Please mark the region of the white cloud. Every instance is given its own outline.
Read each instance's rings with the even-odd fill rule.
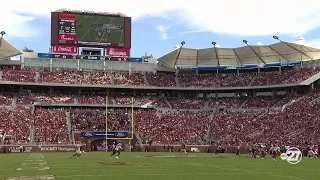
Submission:
[[[15,57],[11,57],[11,60],[20,60],[20,56],[13,56]]]
[[[136,19],[141,17],[150,16],[175,18],[174,22],[184,23],[191,30],[203,31],[228,34],[245,36],[268,35],[279,35],[284,34],[296,36],[300,36],[307,32],[320,26],[320,8],[318,0],[271,0],[267,1],[247,0],[202,0],[192,1],[178,0],[173,1],[169,0],[156,1],[138,0],[133,1],[131,0],[113,1],[109,0],[91,0],[90,3],[79,3],[79,1],[71,0],[66,1],[64,0],[46,1],[34,0],[25,1],[21,0],[15,0],[11,1],[6,1],[5,6],[1,8],[0,15],[2,17],[0,25],[0,30],[5,30],[9,36],[22,37],[32,33],[35,27],[29,27],[28,22],[37,16],[45,16],[50,17],[50,12],[62,8],[68,8],[85,10],[102,11],[122,12]],[[25,17],[17,15],[17,13],[31,13],[31,16]]]
[[[156,28],[159,33],[162,40],[166,40],[170,38],[169,37],[167,33],[167,29],[168,30],[170,26],[168,26],[158,25]]]
[[[312,47],[314,47],[320,49],[320,38],[318,39],[313,39],[309,41],[307,41],[308,43],[312,45]]]
[[[188,31],[183,31],[178,33],[183,34],[189,34],[198,33],[207,32],[203,30],[190,30]]]
[[[36,28],[31,28],[33,27],[28,26],[28,22],[32,21],[34,18],[30,16],[23,16],[12,12],[0,11],[0,16],[2,17],[0,21],[0,31],[2,31],[2,30],[6,32],[6,37],[31,37],[36,35],[38,31],[37,30]]]

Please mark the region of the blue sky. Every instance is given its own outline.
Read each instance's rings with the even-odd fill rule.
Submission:
[[[143,55],[146,52],[153,55],[157,58],[171,51],[182,41],[186,42],[185,47],[196,48],[203,48],[212,47],[211,42],[215,41],[222,47],[236,47],[243,46],[242,39],[248,40],[249,44],[256,44],[260,42],[263,44],[269,44],[277,42],[272,37],[272,35],[278,35],[282,39],[288,41],[296,41],[299,37],[303,36],[308,42],[316,47],[320,47],[320,6],[315,6],[319,0],[306,0],[302,1],[294,0],[270,0],[265,2],[261,1],[247,0],[238,1],[234,0],[226,0],[222,1],[214,0],[208,0],[186,1],[178,0],[174,1],[170,0],[154,1],[138,0],[134,1],[126,0],[121,1],[121,5],[117,2],[108,0],[92,0],[91,4],[82,4],[74,0],[65,1],[59,0],[45,3],[39,0],[32,0],[26,1],[14,0],[7,3],[0,13],[0,17],[7,17],[1,19],[0,30],[6,31],[6,39],[20,50],[25,46],[38,52],[47,52],[50,46],[50,12],[61,8],[65,8],[109,12],[121,12],[133,17],[132,32],[132,56],[138,57]]]

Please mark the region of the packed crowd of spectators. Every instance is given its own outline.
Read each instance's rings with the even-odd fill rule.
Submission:
[[[40,144],[49,144],[53,143],[58,144],[62,143],[66,144],[70,143],[69,136],[68,126],[65,111],[58,109],[56,109],[36,108],[34,114],[34,120],[33,122],[35,130],[35,141]]]
[[[271,107],[275,105],[280,106],[284,105],[285,104],[289,102],[281,99],[286,98],[283,96],[273,96],[275,97],[269,96],[258,96],[253,98],[248,98],[244,105],[244,108],[260,108]],[[278,103],[280,100],[283,104]],[[288,98],[287,100],[289,100]]]
[[[261,71],[260,73],[256,72],[233,73],[229,72],[213,73],[202,73],[196,74],[193,72],[181,72],[177,75],[174,73],[165,72],[149,73],[144,74],[144,73],[135,72],[130,74],[129,72],[117,72],[95,71],[57,70],[49,71],[48,69],[40,70],[29,68],[21,68],[17,66],[13,66],[11,67],[3,67],[2,70],[3,74],[2,79],[5,81],[28,82],[58,83],[71,84],[85,84],[96,85],[94,84],[103,85],[110,85],[112,84],[126,86],[145,86],[147,85],[161,87],[177,87],[179,83],[180,87],[229,87],[252,86],[272,85],[283,84],[297,83],[307,79],[308,78],[313,75],[320,72],[320,68],[304,68],[295,70],[291,69],[276,70],[265,72]],[[39,73],[40,77],[37,79],[36,73]]]
[[[208,119],[208,114],[199,112],[200,113],[190,112],[160,112],[160,113],[155,110],[138,110],[135,114],[135,119],[136,129],[140,134],[143,139],[149,142],[151,141],[158,144],[172,144],[176,143],[180,144],[182,142],[189,144],[193,144],[196,137],[202,137],[206,135],[208,128],[207,129]]]
[[[206,100],[200,99],[193,99],[187,98],[189,99],[183,98],[168,98],[168,102],[171,104],[172,108],[177,109],[201,109],[205,108]]]
[[[30,139],[30,126],[33,120],[33,118],[31,115],[31,109],[27,107],[23,108],[19,107],[15,108],[12,108],[0,107],[0,116],[1,114],[0,123],[0,130],[2,134],[6,133],[6,136],[10,137],[10,142],[12,142],[24,144],[28,143]]]
[[[111,75],[107,73],[109,72],[97,71],[78,71],[77,74],[77,80],[76,82],[80,84],[100,85],[108,85],[112,84],[111,77]],[[71,77],[72,79],[72,76]]]
[[[190,110],[184,111],[178,109],[174,110],[159,110],[138,109],[134,111],[135,128],[144,140],[162,144],[180,143],[182,142],[190,144],[195,143],[196,137],[203,137],[208,134],[211,139],[219,140],[233,144],[240,142],[272,142],[276,141],[282,143],[289,140],[292,144],[300,144],[304,141],[317,143],[320,137],[319,131],[320,123],[320,112],[318,111],[320,105],[311,101],[320,97],[320,93],[311,93],[297,98],[280,111],[276,112],[270,112],[266,111],[253,113],[216,111],[217,112],[197,111]],[[105,108],[74,108],[58,109],[36,108],[34,113],[31,112],[32,107],[22,107],[18,106],[14,108],[6,107],[0,108],[0,114],[4,117],[0,119],[0,131],[12,136],[13,142],[26,143],[30,140],[30,128],[32,124],[35,129],[35,141],[38,143],[69,143],[69,135],[66,112],[70,111],[72,125],[74,130],[83,130],[94,131],[105,130],[105,125],[106,119]],[[108,110],[108,130],[113,131],[131,131],[131,108],[110,108]],[[175,101],[176,104],[172,103],[175,108],[177,104],[183,104],[176,107],[193,108],[202,106],[201,102],[195,101],[193,105],[191,100],[182,101],[170,98],[168,101]],[[267,102],[259,101],[263,104],[271,106],[276,103],[274,98]],[[253,102],[248,103],[253,107],[261,107]],[[289,102],[290,98],[284,98],[287,100],[282,102]],[[19,97],[23,101],[28,102],[30,101]],[[257,100],[262,97],[257,98],[252,98]],[[187,107],[186,104],[192,104]],[[227,98],[223,100],[227,102]]]
[[[11,67],[4,67],[2,68],[3,76],[2,74],[2,79],[6,81],[24,82],[36,82],[36,74],[37,70],[29,68],[25,68],[21,69],[20,66],[13,66]]]
[[[177,86],[175,78],[176,78],[176,75],[173,73],[169,73],[159,72],[157,73],[147,73],[146,76],[148,82],[150,86],[163,87],[175,87]]]
[[[204,99],[164,97],[148,95],[134,95],[135,105],[153,105],[158,108],[176,109],[171,111],[163,110],[138,110],[134,111],[135,127],[144,140],[165,144],[179,143],[183,142],[189,144],[194,143],[196,137],[205,137],[208,133],[210,138],[227,142],[233,144],[240,142],[274,142],[300,144],[305,141],[319,143],[320,135],[320,119],[319,104],[310,102],[320,97],[320,92],[315,92],[300,97],[282,96],[275,96],[239,97]],[[13,141],[19,143],[26,143],[30,142],[31,126],[35,131],[35,142],[40,143],[69,143],[69,135],[66,112],[71,111],[71,122],[74,130],[83,130],[94,131],[105,130],[106,124],[106,112],[104,108],[79,108],[59,109],[37,108],[32,111],[33,106],[26,106],[36,102],[49,103],[74,104],[79,103],[104,105],[106,101],[106,93],[82,93],[78,94],[64,93],[28,93],[22,94],[15,92],[0,93],[0,113],[2,117],[0,121],[0,134],[11,136]],[[161,72],[144,74],[140,73],[91,71],[54,70],[54,71],[14,67],[2,67],[2,81],[55,83],[74,84],[141,86],[174,87],[178,86],[185,87],[227,87],[273,85],[281,84],[296,83],[300,82],[319,72],[320,68],[302,69],[298,70],[286,69],[279,71],[252,73],[207,73],[203,74],[187,73],[178,74]],[[131,131],[131,108],[108,108],[108,122],[107,126],[110,131]],[[219,111],[212,113],[193,111],[194,109],[201,110],[219,107],[236,108],[260,108],[281,107],[279,111],[267,111],[251,113]],[[130,105],[132,101],[132,94],[125,94],[112,92],[108,97],[109,104]],[[185,109],[189,111],[180,111]]]
[[[12,105],[13,97],[13,93],[0,93],[0,105]]]
[[[303,145],[305,142],[319,144],[320,133],[319,135],[320,119],[320,112],[316,109],[320,108],[319,104],[310,103],[315,99],[320,97],[320,93],[312,93],[304,96],[277,113],[266,112],[253,114],[241,113],[219,113],[214,116],[210,124],[211,128],[210,134],[211,138],[226,141],[230,143],[248,142],[275,143],[297,145]]]
[[[97,108],[91,109],[87,108],[87,109],[82,108],[80,109],[73,109],[71,113],[72,124],[74,130],[99,131],[105,131],[106,127],[106,112],[104,108]],[[108,131],[130,131],[132,130],[131,125],[131,110],[124,108],[109,108],[108,111],[108,121],[107,119],[108,124],[107,125]]]
[[[191,72],[189,73],[182,73],[178,75],[179,82],[181,87],[214,87],[214,79],[215,75],[213,74],[196,74]]]
[[[210,108],[224,107],[231,108],[235,108],[240,107],[245,99],[243,98],[237,98],[227,97],[223,97],[225,98],[209,99],[208,106]]]
[[[79,103],[86,104],[92,104],[105,105],[106,103],[106,95],[98,93],[99,94],[84,94],[80,95],[78,99],[79,99]],[[110,104],[111,100],[111,99],[109,99],[108,101]]]
[[[115,85],[132,86],[145,86],[146,84],[144,76],[142,73],[133,73],[129,74],[129,72],[116,72],[113,77],[114,79]]]

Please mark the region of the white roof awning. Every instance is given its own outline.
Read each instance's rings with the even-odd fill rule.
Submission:
[[[183,48],[176,49],[168,54],[167,54],[157,60],[174,69],[177,66],[197,66],[195,67],[204,66],[234,66],[256,64],[265,64],[283,62],[290,62],[300,60],[304,61],[315,60],[320,59],[320,49],[314,48],[310,46],[306,43],[298,43],[285,42],[283,41],[278,43],[269,45],[262,45],[260,42],[259,45],[254,45],[246,46],[235,48],[215,48],[197,49]]]
[[[4,38],[0,37],[0,60],[10,58],[8,57],[13,57],[19,55],[20,55],[23,53],[20,51],[9,43],[10,42],[7,42]]]

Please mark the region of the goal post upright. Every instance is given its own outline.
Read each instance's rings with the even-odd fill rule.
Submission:
[[[134,135],[134,99],[132,96],[132,105],[131,112],[132,110],[131,114],[132,112],[131,117],[131,136],[130,141],[133,139]]]
[[[108,141],[108,96],[106,96],[106,105],[105,103],[106,107],[105,108],[106,112],[106,116],[104,117],[106,117],[105,122],[106,123],[105,127],[106,129],[105,128],[106,133],[106,137],[105,135],[106,141],[106,152],[108,148],[107,143],[108,145],[107,139]]]

